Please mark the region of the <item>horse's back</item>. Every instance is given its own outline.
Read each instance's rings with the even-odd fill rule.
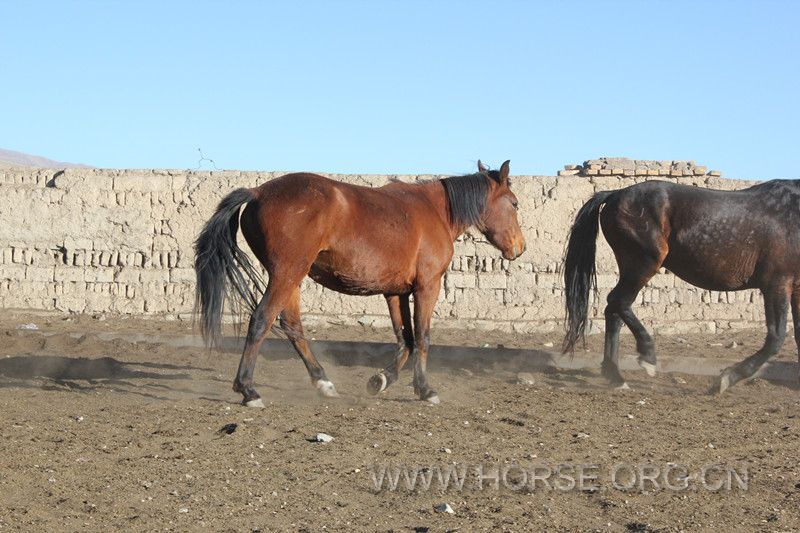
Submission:
[[[254,189],[258,202],[276,204],[291,204],[300,203],[312,205],[331,205],[342,200],[338,192],[338,182],[317,174],[309,173],[290,173],[268,181],[262,184]]]
[[[374,216],[378,218],[391,218],[393,212],[400,210],[404,211],[415,210],[415,206],[424,207],[420,201],[419,195],[413,194],[413,185],[402,183],[391,183],[382,187],[370,187],[342,182],[312,173],[291,173],[269,181],[256,188],[258,200],[269,204],[308,204],[316,206],[330,214],[358,216]]]
[[[626,248],[662,259],[662,265],[689,283],[712,290],[735,290],[763,285],[769,276],[795,275],[800,269],[800,257],[791,224],[800,214],[800,191],[786,184],[769,182],[742,190],[725,191],[652,180],[619,190],[609,200],[601,215],[604,233],[615,252]]]

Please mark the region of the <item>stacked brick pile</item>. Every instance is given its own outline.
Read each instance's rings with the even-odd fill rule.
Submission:
[[[708,171],[706,166],[697,165],[694,161],[666,160],[659,161],[653,160],[634,160],[626,158],[615,158],[605,157],[586,161],[581,165],[565,165],[563,170],[558,172],[558,176],[615,176],[638,177],[667,177],[676,178],[708,175],[717,177],[721,176],[721,172],[716,170]]]

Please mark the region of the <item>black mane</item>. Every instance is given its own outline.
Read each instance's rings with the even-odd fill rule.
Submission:
[[[459,226],[465,226],[480,225],[482,221],[490,186],[489,177],[486,173],[476,173],[468,175],[445,178],[440,180],[445,190],[448,200],[450,223]]]

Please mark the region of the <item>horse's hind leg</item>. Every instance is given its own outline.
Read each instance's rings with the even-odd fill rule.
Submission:
[[[798,365],[800,366],[800,287],[795,287],[792,295],[791,304],[793,318],[794,332],[794,336],[796,343],[798,354]],[[798,370],[798,383],[800,383],[800,368]]]
[[[333,384],[327,377],[324,369],[313,354],[305,338],[300,315],[300,287],[296,286],[280,316],[280,325],[305,365],[312,382],[321,395],[328,397],[339,397]]]
[[[618,362],[619,337],[622,321],[617,310],[613,309],[611,305],[607,305],[605,311],[605,332],[604,355],[601,368],[603,376],[607,378],[613,387],[624,388],[628,388],[624,380],[619,371]]]
[[[250,318],[245,345],[234,383],[233,389],[243,395],[243,404],[249,407],[263,407],[263,402],[253,386],[253,376],[256,361],[261,345],[271,329],[272,325],[290,297],[293,283],[287,283],[276,276],[271,276],[264,295]]]
[[[408,295],[391,295],[386,297],[394,332],[396,336],[398,346],[396,355],[392,361],[385,369],[371,377],[367,384],[367,391],[374,396],[386,389],[398,379],[400,373],[414,347],[414,340]]]
[[[606,328],[604,355],[602,366],[603,375],[615,386],[622,388],[628,388],[620,373],[618,363],[619,333],[622,322],[630,329],[635,338],[639,356],[638,361],[651,377],[655,375],[656,363],[655,347],[653,339],[633,312],[631,306],[641,290],[655,274],[660,266],[660,261],[652,260],[640,260],[639,264],[634,267],[626,264],[620,264],[620,279],[618,283],[610,293],[607,299],[608,303],[605,310]]]
[[[766,290],[761,290],[764,296],[767,327],[767,335],[763,347],[754,354],[742,361],[724,370],[717,380],[717,390],[721,393],[741,380],[751,378],[767,360],[778,352],[785,339],[788,314],[788,303],[789,295],[788,284],[771,287]],[[795,325],[797,325],[797,315],[795,315]],[[797,302],[793,298],[793,305]],[[795,334],[797,339],[797,330]]]

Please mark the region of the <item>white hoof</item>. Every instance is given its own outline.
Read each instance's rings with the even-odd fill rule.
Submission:
[[[247,407],[254,408],[265,408],[265,406],[261,398],[256,398],[258,399],[251,400],[245,403],[246,408]]]
[[[441,403],[440,399],[438,395],[434,395],[426,399],[426,401],[434,405],[438,405]]]
[[[649,377],[654,377],[656,374],[656,365],[642,360],[638,361],[639,366],[643,368],[646,372]]]
[[[626,382],[623,382],[623,383],[615,388],[615,390],[630,390],[630,388]]]
[[[719,391],[717,391],[721,394],[722,393],[730,387],[730,379],[726,370],[720,377],[719,380]]]
[[[320,380],[316,382],[316,387],[320,394],[325,397],[330,397],[332,398],[339,397],[339,395],[335,388],[334,384],[328,380]]]

